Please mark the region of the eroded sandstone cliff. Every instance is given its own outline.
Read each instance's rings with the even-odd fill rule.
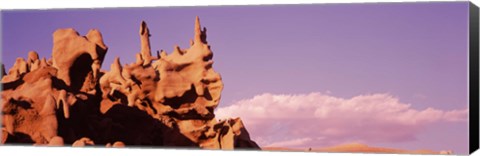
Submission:
[[[216,120],[213,110],[218,106],[223,86],[221,75],[213,70],[213,54],[206,40],[206,29],[201,29],[200,22],[197,16],[195,23],[194,36],[189,48],[183,49],[177,46],[171,54],[162,51],[152,55],[149,38],[151,34],[146,23],[142,21],[139,28],[140,44],[140,51],[135,54],[136,62],[123,65],[117,56],[108,71],[100,70],[108,49],[99,30],[90,30],[87,35],[81,36],[73,29],[59,29],[53,33],[53,41],[52,58],[42,58],[34,51],[29,52],[27,59],[18,58],[7,74],[2,64],[2,83],[3,87],[1,104],[2,114],[2,134],[1,143],[21,143],[58,146],[65,145],[79,146],[98,145],[109,147],[140,146],[152,146],[175,147],[182,146],[212,149],[259,148],[257,144],[250,139],[249,135],[240,119]]]

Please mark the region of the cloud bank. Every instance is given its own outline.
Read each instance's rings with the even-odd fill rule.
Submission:
[[[415,140],[416,134],[429,125],[440,122],[465,122],[468,118],[468,109],[446,111],[433,108],[428,108],[421,110],[413,109],[411,105],[400,102],[399,99],[388,94],[372,94],[356,96],[348,99],[335,97],[330,95],[316,92],[310,94],[280,95],[266,93],[255,96],[250,99],[244,99],[226,107],[218,108],[215,113],[218,119],[230,117],[241,117],[250,133],[251,137],[261,146],[265,147],[269,146],[274,147],[315,147],[339,144],[346,142],[362,142],[366,143],[377,142],[398,142]]]

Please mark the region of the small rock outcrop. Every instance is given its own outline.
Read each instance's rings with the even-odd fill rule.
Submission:
[[[216,120],[214,110],[219,104],[223,84],[220,74],[213,70],[213,54],[206,40],[206,28],[201,28],[198,16],[195,21],[194,36],[190,43],[190,47],[184,49],[176,46],[171,54],[161,50],[152,55],[150,40],[150,31],[146,23],[142,21],[139,28],[140,44],[140,51],[135,54],[136,62],[122,65],[120,57],[116,57],[111,65],[109,71],[101,70],[108,48],[103,41],[102,34],[97,30],[90,30],[86,36],[81,36],[73,29],[60,29],[54,32],[52,56],[49,60],[42,58],[34,51],[29,52],[27,59],[19,58],[6,74],[2,64],[2,99],[0,107],[2,112],[2,144],[13,143],[21,143],[56,146],[66,145],[77,146],[89,146],[98,145],[107,147],[150,146],[176,147],[181,146],[214,149],[224,149],[247,148],[259,149],[258,145],[252,140],[240,119]]]
[[[98,75],[105,55],[108,48],[103,42],[101,33],[97,30],[90,30],[86,36],[79,36],[78,32],[71,28],[69,29],[60,29],[54,32],[53,37],[52,62],[52,67],[57,68],[57,77],[64,82],[70,88],[74,91],[83,91],[87,92],[91,91],[95,91],[96,80],[98,79]]]

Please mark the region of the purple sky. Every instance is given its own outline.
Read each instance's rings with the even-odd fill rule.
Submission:
[[[467,109],[467,74],[468,2],[438,2],[432,3],[337,4],[307,5],[196,7],[176,7],[121,9],[104,9],[9,11],[2,11],[2,60],[8,71],[16,57],[26,57],[29,50],[36,50],[41,57],[51,57],[52,34],[56,29],[72,27],[84,36],[92,27],[100,30],[109,49],[102,69],[108,69],[115,56],[120,56],[122,64],[134,62],[134,56],[140,49],[138,31],[141,20],[145,20],[150,28],[152,49],[157,50],[164,49],[170,53],[175,44],[187,49],[189,39],[193,37],[194,16],[200,16],[202,26],[207,27],[207,39],[214,53],[214,69],[221,74],[225,85],[221,101],[220,108],[229,106],[243,99],[249,99],[262,93],[281,94],[307,94],[313,92],[328,93],[333,96],[347,99],[360,95],[379,93],[386,93],[399,99],[401,103],[411,104],[411,108],[421,111],[430,107],[443,111]],[[430,124],[415,134],[416,139],[408,141],[388,142],[366,141],[370,145],[409,149],[426,149],[439,150],[452,149],[456,153],[467,153],[468,143],[467,122],[438,122]],[[259,132],[251,132],[253,138]]]

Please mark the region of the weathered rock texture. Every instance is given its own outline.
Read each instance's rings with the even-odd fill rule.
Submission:
[[[220,75],[212,69],[213,54],[206,40],[206,29],[201,29],[200,22],[197,16],[195,23],[194,36],[189,48],[183,49],[177,46],[171,54],[162,51],[152,55],[149,38],[151,33],[145,22],[141,21],[139,33],[141,46],[139,52],[135,54],[136,62],[130,64],[122,65],[118,56],[110,66],[110,71],[100,70],[108,48],[103,41],[101,33],[97,30],[90,30],[86,36],[80,36],[74,29],[59,29],[53,33],[52,59],[40,59],[35,51],[29,52],[27,60],[18,58],[12,68],[6,74],[2,64],[2,99],[0,108],[2,109],[2,143],[26,143],[41,145],[59,146],[63,145],[82,146],[102,145],[108,147],[121,147],[134,145],[175,147],[180,146],[187,146],[212,149],[259,148],[257,144],[250,139],[249,135],[240,119],[216,120],[213,112],[219,103],[223,84]]]

